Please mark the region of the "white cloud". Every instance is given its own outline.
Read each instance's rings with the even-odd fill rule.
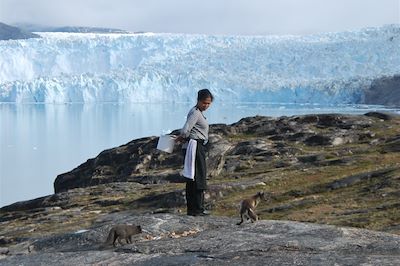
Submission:
[[[76,25],[91,26],[114,27],[134,31],[173,32],[219,34],[296,34],[329,31],[338,31],[394,23],[400,23],[400,0],[201,0],[91,0],[0,0],[0,22],[9,23],[25,22],[56,26]]]

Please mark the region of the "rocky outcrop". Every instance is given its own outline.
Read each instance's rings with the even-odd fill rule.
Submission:
[[[10,248],[0,261],[1,265],[52,265],[56,261],[64,265],[85,265],[89,264],[106,265],[291,265],[398,265],[400,261],[400,236],[358,229],[284,221],[258,221],[254,223],[245,223],[241,226],[235,225],[237,219],[218,217],[194,217],[170,214],[146,214],[138,215],[129,211],[104,216],[98,219],[92,227],[64,234],[33,239],[23,245]],[[142,226],[143,233],[134,237],[134,243],[115,247],[103,245],[111,226],[109,221],[116,223],[128,223]]]
[[[22,30],[22,29],[15,27],[2,23],[0,23],[0,40],[9,40],[34,38],[40,38],[40,36],[36,34]]]
[[[373,81],[370,87],[365,91],[364,96],[364,102],[362,103],[369,104],[381,105],[390,106],[400,106],[400,75],[395,75],[391,77],[383,77],[379,79]]]
[[[372,112],[364,115],[323,114],[274,118],[268,117],[247,117],[231,125],[216,124],[211,126],[208,160],[209,176],[209,188],[205,194],[206,206],[213,214],[208,217],[188,217],[184,215],[186,209],[184,180],[179,175],[183,159],[179,146],[172,155],[156,150],[157,137],[142,138],[103,152],[69,172],[58,176],[55,182],[55,194],[23,202],[19,202],[0,208],[0,265],[49,264],[59,260],[62,265],[80,264],[152,265],[156,264],[241,265],[257,264],[280,265],[360,265],[399,265],[400,203],[400,117],[394,114]],[[122,223],[140,224],[145,230],[132,244],[115,248],[102,246],[110,227]],[[263,190],[271,197],[259,204],[256,210],[262,221],[236,226],[239,200]],[[364,230],[360,228],[378,230],[382,232]]]
[[[240,169],[251,168],[254,163],[254,158],[271,159],[275,157],[282,157],[281,166],[293,165],[296,161],[305,159],[301,151],[288,143],[300,143],[310,146],[320,147],[329,146],[337,146],[364,141],[371,139],[369,128],[376,118],[390,119],[389,115],[378,113],[369,113],[364,116],[347,116],[336,114],[326,114],[276,118],[264,117],[257,117],[245,118],[229,126],[225,125],[212,125],[211,129],[208,159],[208,168],[210,177],[218,176],[221,172],[233,173]],[[89,160],[72,171],[58,176],[54,183],[55,193],[63,192],[73,188],[84,187],[113,182],[136,182],[144,184],[157,183],[183,182],[179,175],[183,160],[180,148],[176,146],[175,153],[169,154],[156,150],[158,137],[150,137],[132,141],[125,145],[112,149],[103,151],[95,158]],[[241,139],[235,139],[235,136],[241,136]],[[291,156],[291,160],[285,159]]]

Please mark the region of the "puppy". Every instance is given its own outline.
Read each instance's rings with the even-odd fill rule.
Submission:
[[[250,218],[252,222],[257,221],[258,217],[255,212],[255,209],[261,200],[265,200],[265,196],[264,192],[258,192],[258,193],[250,197],[245,199],[240,202],[240,213],[241,221],[236,225],[240,225],[243,223],[244,219],[243,220],[244,215],[246,215],[248,220]]]
[[[124,224],[120,224],[115,226],[110,230],[107,239],[105,243],[106,245],[110,245],[112,244],[115,248],[115,243],[117,239],[120,244],[123,245],[122,240],[124,238],[127,244],[132,243],[132,236],[136,234],[140,234],[142,231],[142,229],[140,225],[139,226]]]

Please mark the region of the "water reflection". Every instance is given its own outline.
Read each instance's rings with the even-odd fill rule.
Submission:
[[[179,128],[184,124],[186,114],[193,104],[111,104],[0,104],[0,207],[17,201],[31,199],[53,193],[53,182],[57,175],[71,170],[90,158],[94,157],[103,150],[124,144],[134,139],[147,136],[156,135]],[[312,113],[363,113],[373,110],[379,110],[384,108],[377,106],[337,106],[260,104],[229,104],[215,103],[205,114],[210,123],[233,123],[246,116],[263,115],[269,116],[296,115]],[[385,111],[399,112],[398,108]]]

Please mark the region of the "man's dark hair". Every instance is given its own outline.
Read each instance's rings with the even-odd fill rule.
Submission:
[[[200,101],[204,100],[209,97],[210,99],[211,97],[211,101],[213,101],[213,97],[214,98],[210,91],[207,89],[203,89],[198,91],[198,95],[197,100]]]

